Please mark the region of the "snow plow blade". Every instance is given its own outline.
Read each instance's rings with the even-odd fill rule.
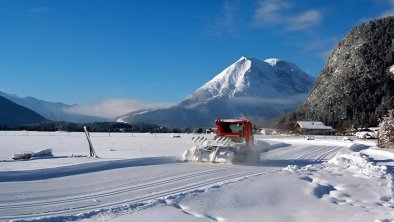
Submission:
[[[191,142],[195,144],[190,148],[185,151],[183,155],[183,160],[186,161],[207,162],[222,163],[233,162],[234,157],[238,150],[237,147],[234,147],[230,140],[226,138],[218,138],[212,141],[205,137],[198,137],[196,138],[192,138]]]
[[[201,147],[195,146],[191,148],[186,150],[183,156],[184,161],[208,162],[219,163],[225,163],[232,162],[234,158],[236,152],[233,147],[215,146],[211,146]]]

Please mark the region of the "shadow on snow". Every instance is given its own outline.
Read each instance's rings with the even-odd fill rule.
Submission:
[[[39,180],[62,177],[95,172],[115,169],[131,167],[142,166],[155,165],[177,163],[181,161],[175,157],[146,157],[148,158],[143,158],[120,160],[101,161],[89,163],[76,164],[76,165],[58,167],[33,170],[17,171],[4,171],[0,172],[0,182],[19,181],[30,181]]]

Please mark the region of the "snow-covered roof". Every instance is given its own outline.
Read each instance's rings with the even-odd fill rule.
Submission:
[[[298,121],[297,124],[301,125],[299,126],[305,129],[318,129],[327,130],[331,130],[334,129],[330,126],[326,126],[323,122],[317,121]]]

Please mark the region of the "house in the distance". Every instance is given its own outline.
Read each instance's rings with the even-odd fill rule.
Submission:
[[[295,126],[295,132],[306,135],[328,135],[334,132],[335,131],[331,126],[327,126],[323,123],[319,121],[298,121]]]

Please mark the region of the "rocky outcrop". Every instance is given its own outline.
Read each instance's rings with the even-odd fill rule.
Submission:
[[[294,122],[298,120],[319,120],[337,128],[376,126],[380,118],[390,109],[394,108],[394,75],[390,70],[394,62],[394,16],[391,16],[366,22],[355,28],[341,41],[339,42],[329,58],[327,64],[320,74],[314,85],[313,89],[307,100],[294,112],[287,115],[281,122]]]

